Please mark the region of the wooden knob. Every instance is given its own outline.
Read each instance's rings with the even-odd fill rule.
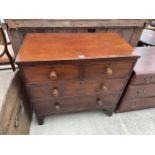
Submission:
[[[106,74],[111,75],[113,74],[113,72],[111,68],[109,67],[107,67],[105,68]]]
[[[137,95],[141,96],[145,95],[146,91],[144,90],[139,90],[141,91],[137,91]]]
[[[55,107],[58,112],[60,109],[60,104],[59,103],[55,103]]]
[[[55,71],[51,71],[49,76],[51,76],[49,77],[53,80],[56,80],[57,79],[57,75]]]
[[[103,84],[102,83],[101,88],[104,92],[108,91],[108,88]]]
[[[59,94],[59,92],[57,88],[54,88],[52,93],[54,97],[55,96],[58,96]]]
[[[101,106],[103,105],[103,101],[99,98],[97,100],[98,105]]]

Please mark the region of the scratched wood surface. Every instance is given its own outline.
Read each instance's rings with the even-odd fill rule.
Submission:
[[[51,61],[72,60],[86,59],[103,58],[111,57],[120,56],[118,57],[125,56],[132,56],[132,47],[122,38],[116,33],[111,32],[109,33],[94,33],[96,34],[88,33],[58,33],[36,33],[28,34],[25,39],[21,48],[17,56],[16,61],[17,63],[24,62],[45,61]]]

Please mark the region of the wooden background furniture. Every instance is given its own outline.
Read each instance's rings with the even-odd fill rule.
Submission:
[[[32,109],[28,103],[28,100],[19,76],[19,73],[15,72],[12,72],[12,70],[3,70],[5,71],[0,71],[0,81],[2,81],[4,83],[0,85],[0,135],[22,135],[29,134],[29,130],[30,128]]]
[[[51,20],[45,19],[41,20],[29,19],[20,20],[22,19],[11,20],[13,19],[8,19],[6,20],[5,20],[7,24],[9,29],[9,33],[13,48],[16,53],[17,54],[22,44],[23,39],[24,41],[24,37],[27,33],[46,32],[63,32],[71,32],[75,33],[82,32],[88,32],[92,33],[97,32],[95,33],[102,32],[116,32],[122,36],[130,45],[135,47],[139,41],[139,39],[143,30],[151,21],[152,20],[140,19],[134,19],[136,20],[131,19],[121,20],[117,19],[101,20]]]
[[[21,76],[26,86],[30,101],[34,108],[39,124],[43,124],[45,116],[50,114],[88,110],[95,109],[103,109],[107,111],[110,116],[115,109],[118,102],[131,73],[138,56],[132,54],[132,47],[116,33],[44,33],[34,33],[32,34],[27,34],[15,61],[18,64]]]
[[[123,112],[135,110],[148,108],[155,107],[155,47],[138,47],[140,48],[136,48],[135,51],[136,54],[141,56],[137,62],[134,68],[134,72],[129,83],[127,88],[126,89],[118,107],[117,112]]]

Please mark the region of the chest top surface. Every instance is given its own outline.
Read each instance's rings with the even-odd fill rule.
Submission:
[[[16,59],[17,64],[18,63],[22,63],[40,61],[58,61],[71,60],[90,59],[118,57],[131,57],[136,55],[131,51],[133,51],[132,47],[122,38],[116,33],[114,32],[108,32],[106,33],[28,33],[25,38]]]
[[[155,74],[155,47],[137,47],[139,48],[135,48],[135,52],[134,53],[140,56],[140,57],[137,62],[134,68],[134,70],[137,75],[140,74]]]

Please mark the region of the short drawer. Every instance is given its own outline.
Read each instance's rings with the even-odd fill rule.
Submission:
[[[123,77],[128,75],[131,71],[133,66],[133,62],[131,61],[111,61],[111,62],[95,63],[89,64],[85,66],[85,78],[88,79],[102,79],[104,77],[110,78],[117,77]]]
[[[125,95],[125,99],[135,98],[139,98],[148,97],[155,96],[155,84],[150,84],[146,85],[131,85],[129,86]]]
[[[115,108],[117,102],[118,96],[119,95],[109,95],[105,96],[101,95],[93,95],[91,96],[84,96],[72,97],[60,98],[53,100],[36,101],[34,102],[33,103],[35,110],[36,113],[40,115],[45,115],[53,113],[70,112],[86,110],[93,109],[98,109],[111,108]]]
[[[144,74],[142,75],[134,75],[132,80],[131,83],[135,85],[142,84],[144,84],[155,83],[155,74]]]
[[[30,83],[37,83],[53,81],[69,80],[78,79],[79,75],[79,67],[75,65],[55,65],[51,66],[38,66],[22,67],[22,75],[24,79],[25,82]]]
[[[142,109],[151,108],[155,107],[155,97],[150,97],[146,98],[133,99],[129,100],[123,100],[117,110],[117,112],[122,112],[136,110]]]
[[[49,99],[55,97],[73,96],[84,95],[88,95],[92,94],[97,93],[107,94],[120,93],[123,89],[126,79],[102,79],[104,80],[96,81],[75,81],[54,83],[41,85],[29,85],[27,86],[28,92],[32,100],[45,99]]]

